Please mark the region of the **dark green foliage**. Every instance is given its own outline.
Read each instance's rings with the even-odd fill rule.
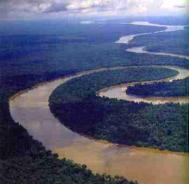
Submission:
[[[141,81],[151,79],[160,79],[169,73],[167,69],[157,68],[142,68],[138,67],[133,69],[113,71],[109,71],[93,74],[72,80],[58,87],[53,93],[50,98],[50,109],[60,121],[73,130],[80,133],[100,139],[105,139],[109,141],[122,144],[152,147],[162,149],[166,149],[174,151],[188,151],[187,132],[187,105],[183,106],[171,104],[154,106],[149,104],[141,103],[140,104],[97,97],[94,93],[104,87],[114,85],[119,83],[135,81]]]
[[[177,74],[177,72],[173,70],[168,69],[159,67],[145,67],[140,66],[142,67],[132,67],[124,69],[118,70],[109,70],[102,72],[84,76],[80,78],[77,78],[68,82],[59,88],[58,88],[54,94],[56,100],[59,99],[60,94],[62,97],[62,94],[67,95],[65,99],[76,102],[76,99],[72,99],[75,97],[82,99],[83,97],[94,95],[96,91],[107,86],[112,86],[110,85],[117,84],[127,82],[132,82],[150,80],[162,79],[164,78],[173,76]]]
[[[71,161],[63,159],[63,160],[58,159],[57,156],[46,150],[39,142],[34,140],[23,127],[14,122],[10,116],[9,112],[8,101],[8,97],[15,93],[17,90],[21,90],[33,85],[39,82],[46,80],[48,78],[39,75],[38,77],[32,76],[21,76],[16,79],[18,80],[8,80],[3,86],[1,93],[0,120],[0,184],[29,184],[27,183],[36,184],[56,184],[60,183],[71,184],[97,184],[95,183],[104,184],[135,184],[135,182],[129,182],[125,179],[120,177],[111,177],[107,175],[95,175],[83,165],[76,164]],[[53,79],[54,74],[49,74],[49,78]],[[27,79],[30,79],[28,83],[24,83],[22,82]],[[6,94],[2,93],[7,90]],[[11,85],[11,89],[9,88]]]
[[[98,184],[137,184],[137,182],[129,182],[125,179],[121,177],[112,177],[108,175],[104,175],[94,174],[90,170],[86,169],[85,165],[74,164],[72,161],[64,159],[60,160],[58,159],[56,154],[53,154],[44,150],[37,150],[37,152],[31,155],[18,158],[14,158],[4,161],[0,161],[0,183],[3,184],[29,184],[27,183],[34,184]]]
[[[189,78],[185,78],[187,79],[172,81],[174,82],[164,82],[151,84],[137,85],[128,87],[127,92],[128,94],[132,94],[142,96],[156,96],[160,97],[167,96],[165,97],[178,96],[189,96]]]

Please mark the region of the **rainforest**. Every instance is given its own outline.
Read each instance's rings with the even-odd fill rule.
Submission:
[[[179,18],[172,19],[172,17],[160,18],[155,17],[141,18],[119,18],[105,21],[97,19],[83,22],[79,19],[68,20],[56,20],[24,21],[18,20],[0,21],[0,170],[0,183],[5,184],[56,184],[60,183],[71,184],[157,184],[176,183],[187,184],[188,153],[189,149],[188,138],[188,100],[188,87],[189,67],[187,33],[189,24],[187,20]],[[113,92],[111,97],[101,95],[101,90],[112,89],[115,85],[131,100],[119,99]],[[170,102],[154,104],[155,97],[165,98],[170,97],[174,98]],[[185,104],[176,97],[184,97]],[[168,169],[173,175],[164,175]],[[142,99],[138,102],[132,100],[138,97]],[[143,47],[142,51],[134,48]],[[148,103],[144,100],[149,97]],[[168,31],[170,25],[172,31]],[[136,20],[142,22],[137,24]]]

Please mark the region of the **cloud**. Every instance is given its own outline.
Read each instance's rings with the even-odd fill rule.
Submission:
[[[188,4],[185,0],[178,0],[180,1],[176,0],[164,0],[161,6],[161,10],[162,9],[169,11],[171,10],[172,11],[179,11],[179,9],[183,9],[187,8]]]
[[[86,15],[99,15],[97,16],[106,15],[153,15],[170,14],[174,12],[179,12],[183,11],[186,7],[184,0],[180,0],[178,5],[178,0],[120,0],[0,0],[0,18],[23,17],[34,17],[38,18],[43,17],[53,17],[53,15],[58,14],[66,16],[73,15],[77,16]]]
[[[62,3],[57,3],[56,1],[52,1],[50,7],[44,12],[56,12],[77,13],[81,13],[81,14],[86,12],[89,14],[99,14],[104,12],[108,12],[113,14],[117,13],[118,14],[123,13],[121,14],[135,15],[139,13],[149,14],[160,13],[168,13],[168,11],[177,11],[178,7],[178,0],[126,0],[74,0],[66,1],[64,0],[60,2]],[[180,3],[184,2],[184,0],[181,0]]]
[[[161,4],[161,0],[157,2],[158,1],[152,0],[73,0],[71,1],[62,3],[52,2],[51,6],[47,8],[47,10],[43,11],[47,13],[49,12],[58,12],[62,11],[73,12],[81,12],[79,13],[86,12],[91,13],[109,11],[115,12],[119,11],[123,11],[127,10],[128,13],[140,11],[138,12],[144,12],[151,8],[159,6]]]
[[[44,13],[48,13],[64,12],[69,12],[73,13],[73,12],[77,13],[87,11],[87,10],[92,12],[93,11],[104,11],[109,10],[112,5],[112,1],[110,0],[73,0],[71,1],[63,2],[59,2],[57,3],[56,1],[51,3],[51,4],[45,11],[44,9]]]
[[[176,8],[184,9],[189,8],[189,5],[175,5]]]
[[[51,13],[56,12],[67,11],[67,9],[68,3],[64,3],[66,2],[62,3],[53,3],[44,10],[43,13]]]
[[[0,18],[7,18],[27,16],[32,15],[38,13],[39,13],[45,9],[50,5],[51,0],[0,0]]]

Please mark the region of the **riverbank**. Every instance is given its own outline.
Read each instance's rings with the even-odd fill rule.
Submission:
[[[179,96],[175,97],[153,97],[155,96],[146,97],[136,96],[138,95],[127,94],[126,90],[127,92],[128,87],[133,86],[137,84],[142,84],[140,85],[147,84],[153,84],[159,82],[168,82],[170,83],[175,80],[181,80],[186,78],[189,77],[189,70],[180,67],[168,66],[164,66],[166,69],[166,67],[170,69],[176,70],[178,73],[178,75],[168,78],[160,80],[153,81],[137,82],[117,85],[104,88],[97,92],[97,95],[101,97],[114,98],[120,100],[124,100],[133,102],[140,103],[142,102],[156,105],[158,104],[175,103],[184,104],[188,104],[189,102],[189,98],[188,96],[180,97]]]
[[[33,137],[43,143],[46,148],[53,150],[54,153],[58,153],[60,158],[65,158],[71,159],[78,163],[86,164],[91,169],[95,172],[122,175],[130,179],[137,180],[141,183],[148,184],[154,183],[155,184],[161,182],[162,184],[170,182],[174,184],[181,183],[182,180],[188,181],[185,167],[187,167],[188,159],[188,154],[180,154],[172,152],[159,151],[152,149],[133,148],[126,146],[120,146],[116,144],[107,143],[86,138],[68,129],[55,118],[50,111],[48,105],[48,99],[54,89],[61,84],[64,83],[70,79],[70,77],[50,82],[40,85],[33,89],[21,94],[10,101],[10,106],[11,114],[15,121],[20,122],[24,128],[26,128]],[[168,170],[170,174],[164,175]],[[156,176],[156,182],[154,179]]]

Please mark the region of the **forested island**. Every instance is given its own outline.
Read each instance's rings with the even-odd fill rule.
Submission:
[[[184,152],[188,151],[187,132],[187,112],[188,106],[186,105],[171,104],[161,105],[153,105],[142,103],[136,103],[118,100],[97,97],[95,92],[105,87],[125,82],[149,80],[164,78],[170,71],[173,74],[171,70],[159,68],[147,68],[149,67],[142,68],[138,67],[138,68],[123,70],[102,72],[74,79],[59,87],[54,91],[49,100],[52,113],[65,125],[74,131],[98,139],[104,139],[116,143],[122,144],[156,148],[161,149],[165,149],[173,151],[180,151]]]
[[[150,84],[146,84],[140,85],[142,84],[137,84],[134,86],[129,86],[127,89],[126,93],[136,95],[143,96],[148,97],[146,96],[166,97],[170,97],[185,96],[189,96],[189,78],[185,78],[187,79],[172,81],[174,82],[162,82]]]

